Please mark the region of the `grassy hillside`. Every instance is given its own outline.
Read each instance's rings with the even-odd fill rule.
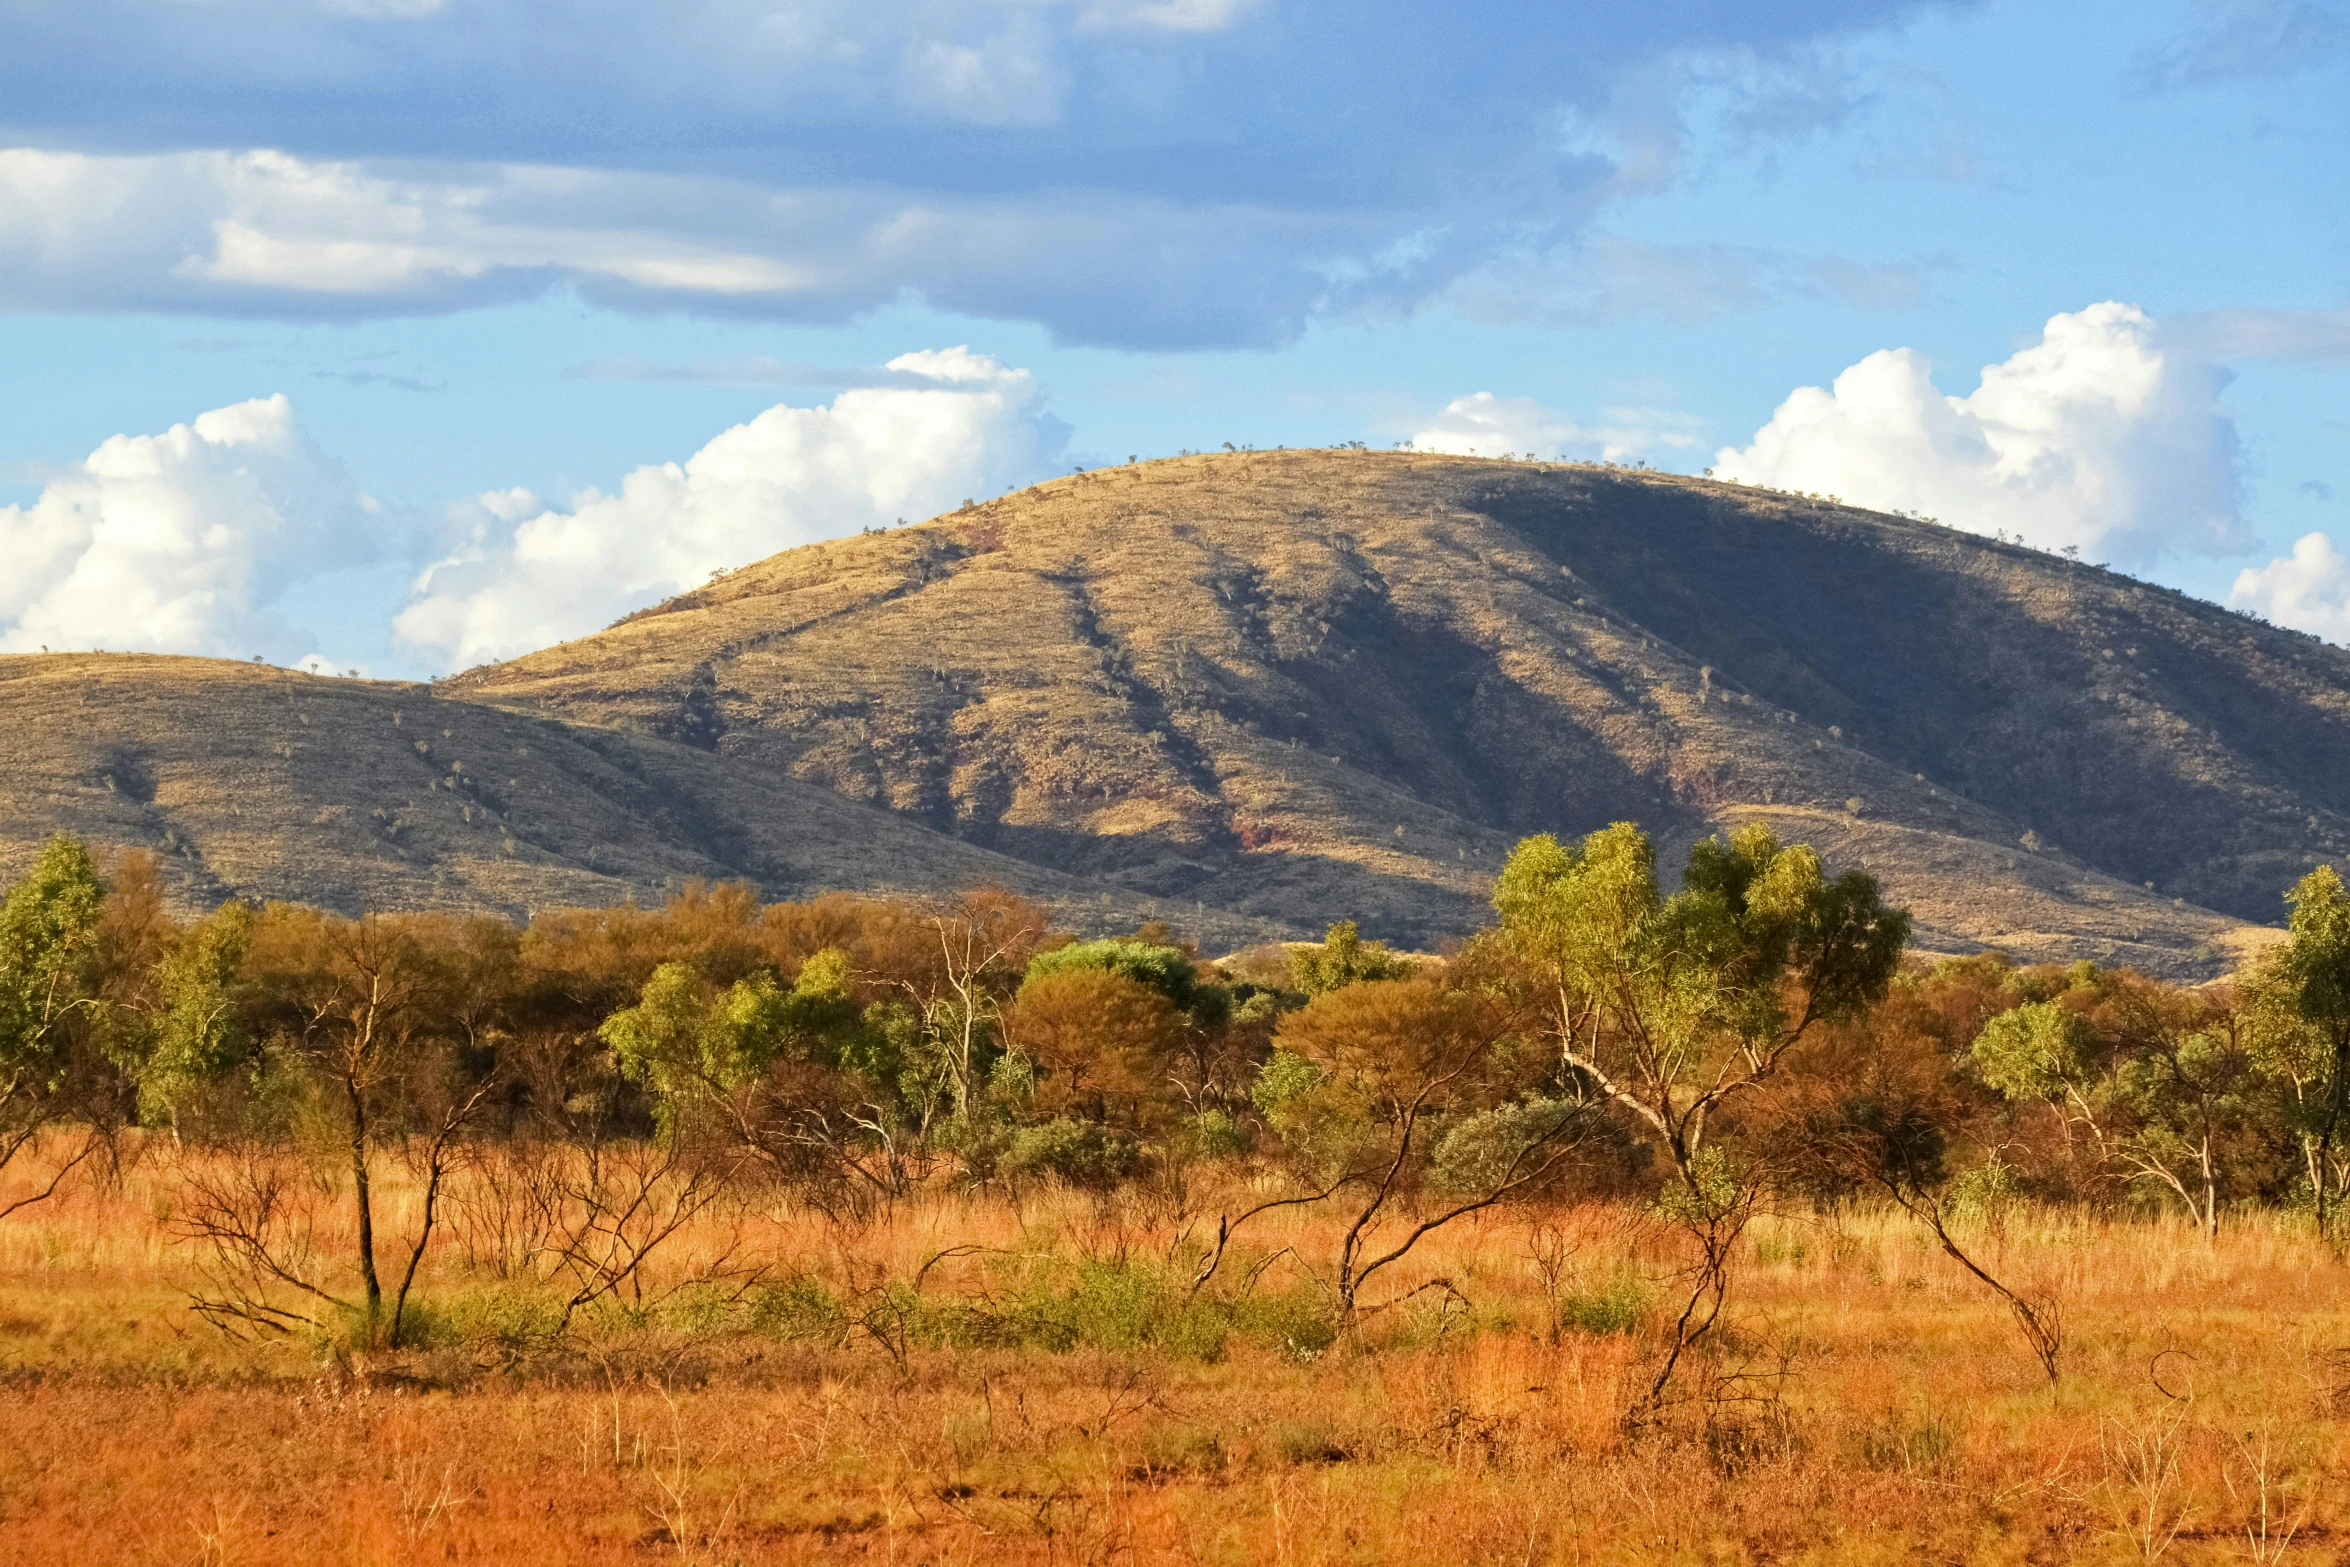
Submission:
[[[1064,479],[919,525],[787,551],[576,642],[428,687],[324,680],[243,665],[119,656],[0,658],[0,713],[26,740],[0,759],[0,871],[57,828],[168,851],[185,896],[291,895],[335,906],[523,907],[657,895],[688,875],[746,876],[770,896],[997,881],[1038,893],[1087,929],[1167,917],[1220,944],[1310,932],[1345,913],[1386,939],[1428,945],[1482,920],[1486,882],[1517,837],[1637,819],[1668,847],[1752,818],[1882,871],[1930,946],[2118,962],[2181,976],[2219,971],[2301,871],[2350,847],[2350,654],[2111,573],[1922,522],[1668,475],[1391,453],[1273,452],[1179,458]]]
[[[1218,907],[1295,928],[1342,909],[1390,938],[1424,943],[1477,922],[1486,880],[1517,836],[1636,818],[1673,843],[1753,817],[1883,871],[1933,946],[2001,945],[2028,957],[2087,956],[2172,972],[2214,971],[2244,921],[2273,921],[2281,888],[2350,833],[2339,758],[2350,745],[2350,659],[2325,646],[2103,571],[1914,521],[1665,475],[1386,453],[1278,452],[1167,460],[1060,480],[919,526],[791,550],[579,641],[450,681],[448,694],[655,735],[881,807],[964,842],[1150,898]]]
[[[213,660],[105,655],[0,657],[0,726],[14,738],[0,752],[0,875],[18,875],[51,832],[70,831],[103,845],[158,850],[179,902],[206,906],[228,896],[302,901],[353,914],[363,909],[487,909],[518,915],[538,907],[659,898],[690,877],[750,879],[770,897],[804,897],[828,889],[911,891],[992,881],[1038,896],[1075,923],[1145,918],[1143,907],[778,774],[734,766],[693,748],[616,730],[548,722],[406,684],[344,680]],[[1262,935],[1244,922],[1228,922],[1228,940]]]

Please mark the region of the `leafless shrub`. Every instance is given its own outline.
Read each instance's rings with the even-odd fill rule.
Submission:
[[[323,1195],[313,1172],[297,1156],[267,1145],[247,1144],[180,1161],[170,1227],[176,1238],[199,1249],[202,1286],[191,1294],[192,1309],[214,1326],[233,1335],[282,1334],[323,1326],[359,1311],[356,1303],[327,1289],[316,1239],[315,1201]]]
[[[745,1154],[719,1161],[657,1139],[591,1139],[583,1145],[523,1141],[481,1151],[467,1161],[451,1185],[451,1231],[469,1266],[502,1280],[553,1284],[565,1291],[559,1319],[566,1328],[578,1312],[608,1298],[652,1306],[686,1284],[726,1279],[747,1283],[759,1269],[739,1259],[739,1235],[657,1287],[649,1282],[650,1266],[659,1254],[715,1206],[735,1196]]]
[[[2270,1433],[2265,1429],[2257,1433],[2247,1432],[2236,1438],[2234,1454],[2222,1470],[2223,1481],[2232,1499],[2247,1510],[2244,1532],[2248,1557],[2261,1567],[2279,1562],[2313,1514],[2316,1497],[2306,1485],[2296,1486],[2297,1473],[2272,1455]],[[2294,1493],[2301,1491],[2297,1507]]]
[[[2183,1399],[2136,1419],[2109,1418],[2101,1423],[2098,1441],[2105,1474],[2100,1489],[2115,1531],[2140,1562],[2153,1563],[2169,1552],[2188,1521],[2189,1504],[2181,1495],[2180,1462],[2188,1435],[2189,1401]]]

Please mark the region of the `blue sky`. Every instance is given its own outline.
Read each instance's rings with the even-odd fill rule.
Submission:
[[[1624,459],[1827,493],[2077,551],[2344,641],[2350,625],[2350,0],[1921,4],[1317,5],[1295,0],[974,0],[952,4],[491,0],[0,1],[0,647],[147,647],[420,675],[572,636],[747,558],[1068,470],[1189,447],[1364,442]]]

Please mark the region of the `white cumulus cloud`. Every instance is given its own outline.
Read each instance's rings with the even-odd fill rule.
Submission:
[[[612,494],[590,489],[555,507],[522,489],[487,494],[461,508],[468,538],[420,577],[415,599],[395,622],[400,640],[451,666],[509,656],[594,631],[630,610],[704,582],[715,569],[736,566],[797,545],[903,519],[916,520],[1038,476],[1066,440],[1066,427],[1046,413],[1030,374],[963,348],[902,354],[886,367],[922,383],[846,389],[827,407],[777,406],[715,437],[685,462],[639,467]]]
[[[2251,543],[2240,512],[2237,437],[2218,397],[2228,378],[2225,369],[2166,341],[2154,322],[2133,306],[2109,301],[2050,319],[2040,342],[1984,369],[1977,389],[1965,398],[1942,394],[1925,359],[1907,349],[1879,350],[1842,372],[1829,389],[1808,386],[1791,393],[1747,447],[1718,453],[1716,476],[1793,491],[1829,494],[1871,508],[1919,512],[1976,532],[2006,531],[2045,548],[2077,547],[2091,558],[2141,566],[2165,554],[2225,555]]]
[[[2240,572],[2228,596],[2230,606],[2259,613],[2272,622],[2318,635],[2338,643],[2350,644],[2350,557],[2338,551],[2327,533],[2315,530],[2297,539],[2290,554]]]
[[[318,640],[273,607],[289,589],[324,572],[365,564],[377,556],[395,525],[302,430],[283,394],[214,410],[159,434],[110,437],[76,469],[48,484],[30,506],[0,508],[0,650],[99,648],[293,659],[318,650]]]
[[[1528,453],[1546,460],[1556,456],[1614,461],[1645,457],[1662,449],[1695,447],[1697,417],[1669,410],[1627,407],[1602,409],[1602,424],[1586,425],[1553,412],[1529,397],[1499,397],[1483,391],[1455,400],[1409,435],[1415,449],[1496,458]]]

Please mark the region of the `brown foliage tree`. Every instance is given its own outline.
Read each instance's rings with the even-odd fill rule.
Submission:
[[[455,1142],[488,1103],[496,1085],[494,1036],[514,967],[518,935],[502,921],[367,917],[350,921],[281,904],[265,911],[255,928],[246,968],[255,1010],[272,1053],[316,1089],[315,1105],[335,1128],[351,1184],[362,1332],[370,1342],[384,1329],[397,1345],[411,1289],[437,1220],[437,1206]],[[377,1160],[387,1151],[412,1153],[422,1161],[424,1204],[387,1323],[377,1251],[373,1182]]]
[[[1484,994],[1427,977],[1362,981],[1326,992],[1283,1020],[1258,1097],[1279,1131],[1321,1169],[1324,1187],[1301,1201],[1319,1201],[1351,1186],[1365,1194],[1340,1242],[1334,1290],[1342,1318],[1353,1318],[1364,1283],[1405,1256],[1432,1231],[1543,1183],[1567,1160],[1590,1123],[1578,1102],[1512,1096],[1538,1087],[1549,1074],[1549,1058],[1518,1051],[1512,1015]],[[1456,1137],[1467,1141],[1435,1200],[1422,1204],[1423,1185],[1442,1149],[1454,1147]],[[1386,1221],[1408,1207],[1408,1228],[1382,1251],[1374,1245]],[[1220,1226],[1217,1256],[1234,1222]]]
[[[1038,1071],[1038,1105],[1050,1111],[1088,1110],[1095,1118],[1137,1125],[1150,1118],[1154,1100],[1164,1097],[1170,1072],[1184,1043],[1182,1021],[1165,995],[1126,976],[1099,968],[1043,974],[1027,982],[1005,1015],[1006,1043],[1031,1058]]]

